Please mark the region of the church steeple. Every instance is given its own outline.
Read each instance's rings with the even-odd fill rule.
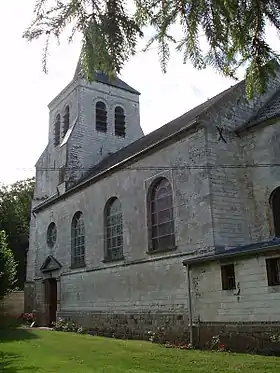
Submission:
[[[49,141],[46,149],[37,163],[37,181],[44,185],[44,190],[37,190],[38,194],[51,196],[57,193],[62,193],[79,181],[83,174],[107,157],[143,136],[143,132],[140,125],[139,106],[139,92],[127,84],[119,78],[111,79],[102,72],[96,72],[95,80],[90,83],[82,78],[80,61],[78,62],[74,78],[49,105],[50,112],[49,129]]]

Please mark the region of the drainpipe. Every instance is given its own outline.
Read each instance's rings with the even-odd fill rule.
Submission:
[[[189,334],[190,344],[193,345],[193,324],[192,309],[191,292],[191,288],[190,271],[190,267],[187,263],[186,267],[187,269],[187,274],[188,292],[188,303],[189,321]]]

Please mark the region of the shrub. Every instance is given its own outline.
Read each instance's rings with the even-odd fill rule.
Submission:
[[[4,231],[0,231],[0,299],[1,299],[13,290],[16,282],[16,271],[17,265],[14,258],[12,251],[8,248],[6,235]]]
[[[154,343],[159,343],[161,344],[166,342],[166,335],[164,327],[159,327],[154,331],[150,331],[148,332],[149,340],[150,341]]]
[[[72,332],[80,334],[84,334],[84,328],[80,326],[73,321],[69,319],[67,320],[62,318],[58,318],[58,319],[53,325],[53,329],[57,331],[70,332]]]
[[[213,350],[219,351],[222,352],[226,351],[225,346],[224,344],[221,344],[220,337],[219,335],[215,335],[217,336],[213,336],[210,342],[210,349]]]
[[[20,320],[21,318],[27,325],[31,325],[35,320],[34,315],[31,311],[31,313],[24,313],[20,316]]]

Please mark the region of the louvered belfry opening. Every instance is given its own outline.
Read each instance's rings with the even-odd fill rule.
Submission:
[[[116,136],[125,137],[126,135],[125,116],[123,108],[119,106],[118,105],[115,109],[115,134]]]
[[[67,105],[64,112],[63,121],[63,137],[65,136],[69,128],[70,122],[70,109],[68,105]]]
[[[107,111],[105,103],[104,103],[100,101],[96,103],[96,130],[100,132],[107,132]]]

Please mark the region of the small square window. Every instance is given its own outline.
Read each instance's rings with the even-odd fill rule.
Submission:
[[[266,259],[267,276],[268,280],[268,286],[275,286],[280,285],[280,257],[276,258]]]
[[[226,265],[222,265],[221,268],[222,285],[222,289],[225,290],[231,290],[236,289],[235,275],[234,264],[230,264]]]

